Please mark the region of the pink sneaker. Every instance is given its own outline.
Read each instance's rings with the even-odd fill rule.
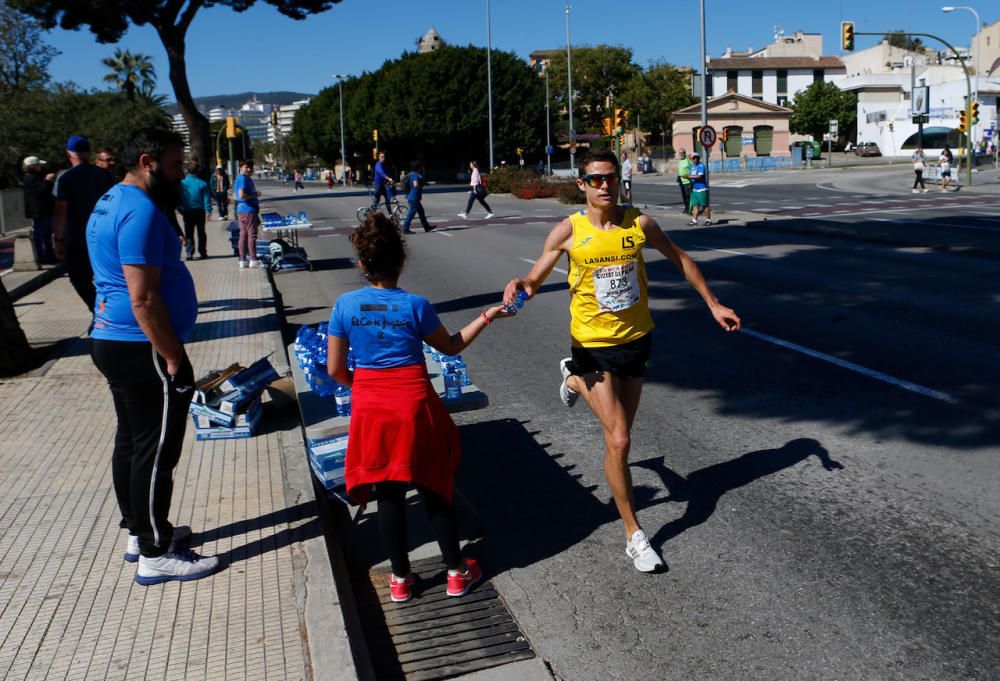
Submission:
[[[476,561],[467,557],[464,561],[465,571],[449,570],[447,578],[447,596],[454,597],[460,597],[466,595],[476,583],[480,581],[482,577],[482,572]]]
[[[414,582],[414,576],[411,574],[404,578],[400,578],[391,573],[389,582],[391,601],[399,603],[406,602],[412,599],[412,586]]]

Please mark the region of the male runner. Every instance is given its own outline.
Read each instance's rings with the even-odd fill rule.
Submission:
[[[617,204],[619,171],[616,155],[606,150],[590,150],[580,159],[578,187],[586,194],[587,208],[558,223],[547,237],[540,256],[525,279],[513,279],[504,290],[504,303],[513,306],[518,289],[533,297],[564,253],[569,256],[569,268],[572,356],[559,362],[562,375],[559,398],[570,407],[581,394],[604,427],[605,450],[604,467],[608,483],[627,536],[626,553],[639,571],[652,572],[662,568],[664,563],[648,540],[636,517],[631,476],[628,465],[630,431],[639,404],[646,362],[650,355],[653,323],[648,306],[647,276],[641,248],[648,243],[671,261],[704,300],[714,318],[727,332],[740,329],[740,318],[715,298],[697,266],[660,228],[652,218]]]

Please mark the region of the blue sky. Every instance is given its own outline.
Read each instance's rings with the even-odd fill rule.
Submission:
[[[201,11],[188,32],[188,79],[195,96],[251,91],[286,90],[314,93],[331,83],[331,73],[356,74],[376,70],[385,62],[413,49],[419,36],[432,26],[451,44],[486,46],[486,0],[344,0],[327,12],[297,22],[284,17],[263,2],[241,14],[219,7]],[[854,20],[858,31],[908,30],[934,33],[958,45],[968,45],[976,23],[970,11],[943,14],[939,8],[949,0],[829,0],[821,3],[798,0],[706,0],[707,48],[710,55],[720,55],[728,45],[740,50],[771,43],[776,25],[789,34],[797,30],[824,34],[824,52],[839,55],[839,21]],[[571,37],[574,45],[607,43],[632,47],[638,64],[661,60],[680,65],[693,65],[699,60],[698,0],[578,0],[571,5]],[[525,57],[535,49],[565,47],[565,3],[559,0],[491,0],[492,46]],[[101,59],[112,54],[116,46],[98,44],[88,31],[69,32],[56,29],[48,34],[48,42],[63,53],[52,62],[51,72],[56,81],[73,81],[84,88],[103,88]],[[151,55],[159,78],[158,91],[172,98],[163,48],[149,27],[132,27],[119,45]],[[994,0],[972,2],[984,22],[996,21],[1000,13]],[[858,37],[858,48],[877,42],[875,37]]]

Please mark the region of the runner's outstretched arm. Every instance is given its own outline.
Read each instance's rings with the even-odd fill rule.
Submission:
[[[640,218],[640,224],[647,238],[647,242],[655,248],[672,262],[678,270],[701,296],[712,314],[721,327],[727,331],[738,331],[741,325],[741,320],[733,310],[721,304],[712,292],[700,270],[691,258],[667,236],[651,217],[642,214]]]
[[[568,217],[552,229],[547,237],[541,254],[527,275],[522,279],[513,279],[505,286],[503,300],[506,305],[512,305],[518,290],[524,290],[530,298],[534,296],[538,289],[558,262],[563,253],[568,252],[571,245],[572,235],[572,223]]]

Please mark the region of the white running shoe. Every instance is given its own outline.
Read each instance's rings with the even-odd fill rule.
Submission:
[[[644,531],[640,529],[634,532],[626,547],[626,554],[633,559],[635,568],[641,572],[648,573],[656,571],[663,568],[665,564],[661,558],[652,547]]]
[[[220,563],[217,557],[203,557],[189,550],[172,550],[162,556],[151,558],[140,556],[135,582],[145,586],[157,584],[169,581],[187,581],[196,580],[210,575],[218,569]]]
[[[580,394],[568,388],[567,381],[569,377],[572,373],[569,368],[572,359],[568,357],[560,360],[560,370],[562,377],[561,384],[559,390],[559,395],[562,402],[566,407],[573,407]]]
[[[250,268],[259,268],[261,267],[261,263],[259,260],[255,259],[251,259],[249,265]]]
[[[173,535],[171,544],[171,548],[184,545],[191,539],[192,531],[189,526],[183,525],[173,527]],[[140,555],[140,551],[138,537],[129,533],[128,538],[127,548],[123,559],[128,562],[138,562]]]
[[[489,219],[493,217],[494,217],[494,213],[490,212],[486,214],[485,219]]]
[[[461,212],[457,213],[458,218],[459,217],[465,219],[467,218],[467,214],[464,212]]]
[[[246,267],[246,263],[244,260],[240,259],[238,263],[238,265],[240,269],[244,269]]]

